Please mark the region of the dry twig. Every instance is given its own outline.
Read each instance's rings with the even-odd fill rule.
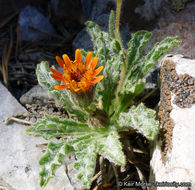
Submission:
[[[3,51],[2,62],[2,64],[0,66],[0,70],[2,73],[3,77],[3,81],[6,86],[8,83],[8,67],[9,61],[11,54],[11,52],[13,44],[13,35],[12,30],[11,28],[10,35],[11,39],[10,40],[9,45],[7,41],[4,45]]]
[[[20,11],[19,9],[18,11],[17,11],[10,15],[6,18],[0,23],[0,28],[2,28],[14,18]]]
[[[9,124],[9,122],[13,121],[18,122],[24,124],[32,125],[33,123],[29,121],[23,120],[25,119],[21,119],[11,116],[9,117],[5,120],[4,121],[5,124]]]
[[[92,178],[92,182],[93,182],[101,175],[101,171],[100,171]]]
[[[112,163],[111,163],[115,176],[116,180],[116,184],[117,190],[120,190],[119,183],[119,178],[116,166]]]

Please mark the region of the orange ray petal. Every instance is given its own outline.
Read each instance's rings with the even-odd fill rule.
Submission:
[[[64,54],[63,56],[63,60],[64,60],[66,66],[70,68],[71,68],[72,64],[70,59],[69,59],[68,55]]]
[[[80,49],[76,49],[75,55],[75,59],[77,62],[78,63],[82,62],[81,52]]]
[[[87,57],[86,55],[85,65],[85,69],[88,69],[89,64],[91,63],[92,57],[92,52],[88,52]]]
[[[49,68],[51,72],[52,72],[56,75],[60,76],[61,77],[64,75],[51,67]]]
[[[102,70],[104,67],[105,66],[101,66],[99,67],[93,72],[92,77],[92,78],[99,74]]]
[[[55,84],[54,89],[58,90],[68,88],[68,86],[66,85],[56,85]]]
[[[64,78],[53,74],[50,74],[51,77],[59,81],[64,81]]]
[[[104,77],[105,76],[101,75],[95,78],[91,81],[92,85],[94,83],[96,83],[102,80]]]
[[[79,61],[78,66],[79,71],[82,71],[83,69],[83,64],[84,63],[80,62]]]
[[[77,92],[82,89],[78,88],[73,90],[76,92]]]
[[[92,70],[94,70],[97,65],[98,60],[97,56],[95,56],[92,61],[91,66]]]
[[[56,56],[56,60],[62,69],[64,68],[64,61],[58,56]]]

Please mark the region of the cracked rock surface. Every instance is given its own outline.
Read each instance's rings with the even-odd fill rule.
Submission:
[[[195,87],[194,81],[195,73],[195,60],[187,59],[180,55],[176,55],[172,56],[166,57],[162,60],[161,67],[161,95],[159,115],[161,126],[161,134],[160,138],[155,141],[151,162],[150,182],[154,182],[156,181],[161,182],[163,181],[174,182],[174,181],[178,183],[183,182],[191,183],[192,189],[195,188],[195,153],[194,149],[195,139],[195,106],[194,101],[188,102],[187,99],[192,96],[194,97]],[[185,98],[181,100],[183,106],[181,106],[181,102],[178,104],[175,100],[178,96],[183,95],[183,91],[177,90],[181,88],[185,88],[186,93],[189,97]],[[178,189],[175,187],[163,187],[164,190],[169,189]],[[189,188],[187,186],[183,186],[179,189],[186,190]],[[188,89],[190,89],[190,95],[188,95]],[[175,84],[179,85],[176,89]],[[150,189],[156,189],[154,186]],[[160,189],[158,186],[157,189]],[[189,81],[187,80],[192,79]]]
[[[9,116],[12,115],[24,113],[26,111],[9,92],[0,82],[0,99],[1,103],[0,110],[0,169],[0,189],[13,190],[39,190],[43,189],[39,185],[39,176],[40,168],[38,162],[39,158],[43,155],[46,147],[47,141],[41,138],[29,136],[25,134],[25,130],[29,127],[14,122],[6,126],[3,121]],[[45,188],[45,190],[55,190],[53,189],[62,190],[66,189],[69,190],[74,190],[73,186],[71,185],[67,176],[65,172],[65,168],[61,166],[56,173],[56,177],[50,180],[48,184]]]

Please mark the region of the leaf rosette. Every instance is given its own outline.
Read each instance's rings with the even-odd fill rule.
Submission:
[[[159,131],[159,123],[155,118],[155,111],[146,107],[143,103],[129,107],[135,99],[143,90],[145,86],[145,76],[151,69],[159,58],[169,50],[177,46],[180,42],[177,37],[168,37],[160,42],[156,43],[152,49],[145,57],[142,52],[151,37],[151,32],[142,30],[133,34],[131,39],[128,44],[128,49],[124,49],[120,40],[118,31],[116,34],[114,24],[115,20],[114,12],[111,12],[109,23],[109,33],[100,30],[98,25],[90,21],[86,23],[88,32],[94,45],[94,52],[87,53],[83,50],[76,50],[75,61],[71,61],[67,55],[63,55],[64,61],[57,56],[57,60],[64,72],[64,74],[57,71],[46,62],[41,62],[37,67],[36,73],[38,78],[39,84],[46,86],[50,95],[56,98],[56,101],[61,104],[68,113],[68,118],[60,119],[56,117],[47,116],[43,119],[39,120],[27,130],[27,134],[35,136],[39,136],[49,140],[53,138],[59,138],[58,142],[49,142],[45,155],[41,157],[39,163],[42,168],[40,175],[40,185],[45,186],[48,182],[50,178],[54,177],[56,169],[62,165],[66,156],[74,153],[77,159],[74,165],[78,172],[78,177],[82,182],[84,187],[89,189],[91,185],[91,180],[94,174],[97,155],[101,155],[105,158],[117,165],[125,165],[126,159],[122,149],[119,132],[129,130],[135,130],[143,135],[149,140],[154,140]],[[101,66],[94,70],[97,64],[97,59]],[[95,76],[101,72],[102,70],[102,75]],[[89,90],[92,88],[93,93]]]

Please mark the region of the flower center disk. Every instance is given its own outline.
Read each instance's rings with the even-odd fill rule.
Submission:
[[[83,74],[77,74],[79,73],[72,72],[71,75],[71,79],[77,82],[80,82],[83,76],[81,75]]]

